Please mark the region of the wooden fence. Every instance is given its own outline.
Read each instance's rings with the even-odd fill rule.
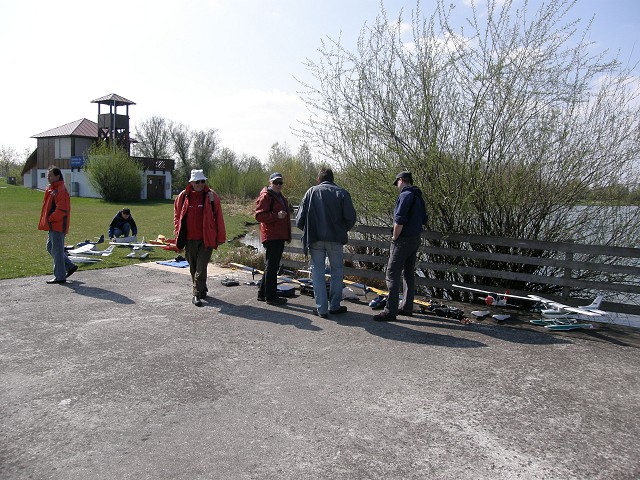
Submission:
[[[451,284],[494,291],[500,285],[516,295],[525,295],[545,288],[557,291],[555,295],[544,294],[545,297],[576,306],[591,302],[571,295],[576,292],[582,292],[582,296],[601,294],[606,297],[601,308],[613,312],[640,315],[640,248],[580,244],[571,242],[556,242],[426,231],[422,235],[422,244],[416,270],[424,273],[425,277],[417,276],[415,283],[437,293],[447,290],[455,291]],[[369,279],[384,279],[383,267],[387,264],[390,241],[390,228],[357,225],[349,234],[349,242],[345,249],[345,261],[344,274]],[[293,225],[293,241],[286,246],[282,265],[296,269],[308,268],[308,260],[304,257],[300,240],[301,232]]]

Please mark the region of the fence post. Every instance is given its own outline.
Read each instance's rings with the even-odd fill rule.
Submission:
[[[570,294],[570,287],[565,285],[562,289],[562,296],[563,300],[569,299]],[[564,267],[564,273],[563,277],[566,279],[571,279],[572,275],[572,267]],[[565,261],[569,262],[573,262],[574,256],[573,251],[565,251]],[[567,243],[573,243],[573,240],[568,240]]]

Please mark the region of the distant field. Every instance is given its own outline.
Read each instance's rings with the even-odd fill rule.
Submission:
[[[47,232],[37,230],[43,196],[43,192],[18,186],[7,186],[3,178],[0,184],[0,279],[52,274],[52,261],[46,250]],[[102,234],[107,234],[108,227],[115,213],[125,205],[115,204],[96,199],[72,197],[71,225],[69,233],[66,238],[66,245],[75,244],[86,239],[95,240]],[[131,210],[138,227],[138,238],[153,239],[161,234],[170,239],[173,235],[173,205],[171,201],[155,202],[142,201],[126,205]],[[248,224],[255,223],[249,207],[222,204],[227,232],[227,239],[235,238],[246,232]],[[142,260],[125,258],[132,251],[127,248],[118,247],[112,255],[93,265],[80,265],[81,270],[122,266],[140,262]],[[147,261],[167,260],[175,257],[176,253],[156,248],[151,251]],[[219,248],[218,253],[222,255],[235,248],[232,244],[226,244]]]

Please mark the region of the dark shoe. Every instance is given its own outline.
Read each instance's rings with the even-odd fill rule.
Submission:
[[[192,302],[195,306],[200,307],[202,306],[202,303],[198,295],[194,295],[192,299]]]
[[[317,309],[315,307],[313,310],[313,314],[322,318],[328,318],[328,314],[326,313],[323,314],[319,313]]]
[[[202,291],[204,292],[199,292],[197,296],[198,296],[199,299],[205,299],[207,296],[207,291]]]
[[[47,284],[61,284],[66,283],[66,279],[59,280],[55,278],[53,278],[51,279],[46,281]]]
[[[261,302],[265,302],[265,300],[266,300],[264,296],[262,296],[258,295],[257,298],[257,300]]]
[[[268,299],[267,298],[266,303],[270,305],[274,305],[278,306],[279,305],[283,305],[287,303],[287,299],[279,297],[274,297],[276,298]]]
[[[406,316],[411,317],[413,316],[413,312],[411,311],[405,311],[401,309],[401,310],[398,311],[398,315]]]
[[[78,266],[74,264],[67,272],[66,275],[67,279],[69,277],[78,270]]]
[[[373,316],[373,320],[376,321],[395,321],[396,317],[385,311]]]
[[[338,309],[334,310],[329,310],[329,313],[332,314],[339,314],[346,313],[347,311],[347,307],[345,306],[340,306]]]

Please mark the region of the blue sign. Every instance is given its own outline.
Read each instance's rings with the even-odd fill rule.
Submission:
[[[70,158],[71,168],[79,168],[83,167],[84,163],[84,157],[82,156],[71,156]]]

